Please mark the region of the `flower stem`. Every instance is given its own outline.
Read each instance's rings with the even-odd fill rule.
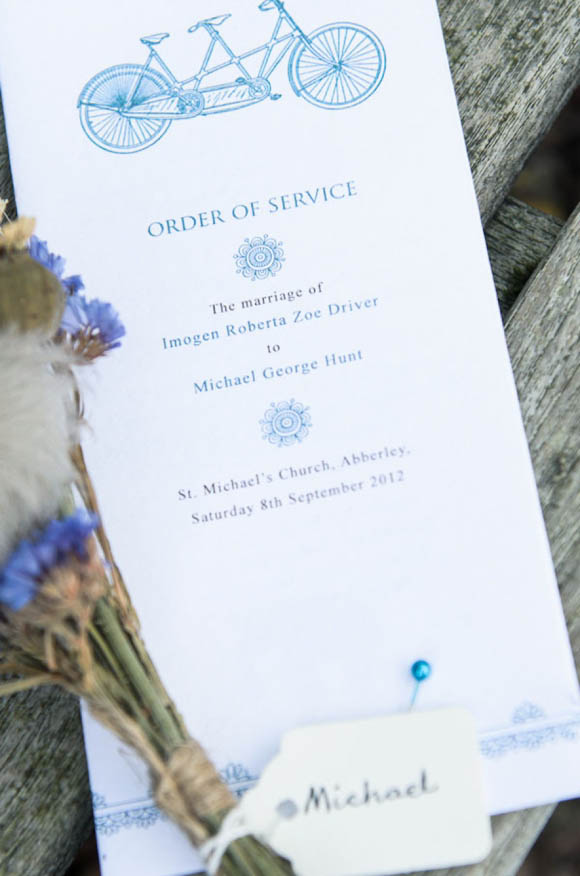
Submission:
[[[182,718],[166,692],[163,684],[141,638],[139,621],[120,570],[115,560],[111,545],[103,525],[97,495],[86,462],[81,444],[75,446],[71,453],[73,462],[77,470],[80,481],[78,486],[86,508],[98,515],[100,522],[96,532],[104,556],[109,566],[114,592],[119,608],[123,625],[129,636],[133,646],[164,705],[171,714],[184,739],[189,736]]]
[[[164,739],[168,752],[185,741],[184,736],[165,706],[161,701],[158,692],[147,674],[127,637],[127,635],[115,610],[105,599],[101,599],[97,604],[93,621],[101,631],[112,651],[117,657],[131,684],[149,713]]]
[[[153,727],[146,709],[134,693],[127,674],[111,649],[107,641],[93,622],[88,628],[90,636],[105,662],[106,667],[99,664],[97,673],[101,686],[106,689],[112,701],[119,704],[128,705],[135,721],[137,722],[147,738],[153,743],[160,752],[166,752],[167,746],[159,732]],[[88,697],[91,692],[87,692]]]
[[[0,683],[0,696],[2,697],[11,695],[31,688],[55,684],[54,677],[50,674],[42,674],[44,675],[32,676],[17,680],[4,682]]]
[[[84,501],[87,508],[99,516],[99,522],[97,533],[105,558],[109,565],[114,591],[125,620],[137,632],[139,628],[139,623],[121,574],[116,564],[110,543],[103,525],[96,493],[86,463],[81,445],[77,444],[71,452],[71,456],[80,478],[80,483],[79,487]]]
[[[125,700],[144,736],[143,743],[147,749],[139,749],[154,773],[162,774],[164,762],[156,762],[159,756],[167,763],[174,751],[190,739],[182,718],[169,696],[139,635],[139,622],[120,571],[115,562],[110,542],[101,523],[97,531],[98,538],[112,577],[114,601],[103,598],[97,602],[89,633],[108,666],[108,671],[102,667],[99,676],[103,696],[120,707]],[[233,843],[225,854],[220,867],[220,876],[293,876],[290,864],[253,837],[246,837]],[[86,465],[82,449],[79,444],[72,454],[80,479],[79,488],[87,508],[100,516],[96,493]],[[199,821],[205,822],[210,833],[216,833],[221,823],[220,816],[198,816]],[[179,822],[187,831],[189,825]]]

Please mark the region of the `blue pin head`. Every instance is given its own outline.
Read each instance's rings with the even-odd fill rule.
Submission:
[[[413,693],[410,708],[413,710],[416,700],[421,684],[429,678],[432,672],[431,664],[427,661],[422,659],[416,661],[411,668],[411,674],[415,681],[416,682]]]
[[[414,679],[419,683],[423,682],[429,678],[432,672],[432,668],[429,662],[425,660],[418,660],[411,666],[411,673]]]

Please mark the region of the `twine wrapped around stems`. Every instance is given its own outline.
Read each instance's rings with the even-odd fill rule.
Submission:
[[[149,767],[156,802],[185,832],[197,849],[218,832],[224,818],[235,805],[235,800],[200,744],[190,737],[183,722],[156,675],[152,677],[133,649],[134,629],[128,634],[121,623],[119,611],[102,598],[95,607],[95,626],[101,629],[105,639],[119,654],[120,663],[130,673],[131,685],[140,692],[138,701],[145,713],[132,715],[126,705],[121,705],[97,687],[85,697],[95,717],[140,754]],[[293,871],[289,863],[251,836],[234,841],[223,858],[219,870],[221,876],[292,876]]]
[[[94,540],[89,540],[87,560],[74,559],[54,572],[42,585],[36,599],[17,613],[5,612],[0,621],[0,634],[10,646],[0,660],[0,673],[14,672],[24,677],[0,685],[0,696],[40,684],[57,684],[83,698],[96,719],[139,754],[148,766],[156,802],[185,832],[194,845],[198,848],[218,832],[224,818],[235,805],[235,800],[201,746],[189,734],[183,721],[157,675],[141,641],[133,625],[126,627],[122,617],[128,606],[120,607],[110,586]],[[293,872],[288,863],[251,836],[233,842],[221,863],[219,872],[225,876],[287,876]]]
[[[175,749],[166,765],[163,774],[159,776],[154,796],[159,807],[175,821],[183,826],[196,846],[202,845],[210,836],[210,832],[202,817],[215,815],[222,816],[234,807],[235,800],[220,778],[216,770],[199,744],[192,739]]]

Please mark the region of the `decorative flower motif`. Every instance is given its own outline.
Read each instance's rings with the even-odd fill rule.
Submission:
[[[120,346],[120,339],[126,334],[126,330],[117,313],[110,303],[95,299],[88,301],[84,296],[74,295],[68,298],[64,314],[61,323],[61,330],[71,336],[76,351],[88,359],[92,359]]]
[[[545,710],[533,703],[525,700],[514,712],[512,718],[512,727],[504,733],[491,733],[488,737],[483,739],[480,745],[482,753],[485,757],[496,758],[518,750],[529,751],[534,751],[548,744],[557,743],[563,740],[570,742],[577,740],[580,726],[580,719],[572,716],[567,720],[556,720],[552,723],[546,723],[548,719]]]
[[[54,520],[30,539],[21,541],[0,572],[0,602],[13,611],[18,611],[25,607],[35,596],[42,579],[56,567],[64,565],[69,555],[73,554],[81,560],[88,560],[86,542],[98,525],[98,518],[94,514],[79,510],[67,518]]]
[[[50,252],[46,241],[41,241],[36,235],[32,235],[28,244],[28,248],[30,256],[53,273],[60,281],[69,295],[74,295],[80,290],[85,288],[82,279],[79,275],[72,275],[68,277],[63,277],[64,270],[66,262],[64,258],[56,255]]]
[[[280,447],[289,446],[301,442],[308,436],[312,423],[308,408],[292,399],[289,402],[285,401],[271,404],[260,421],[264,439],[270,443]]]
[[[92,792],[92,801],[93,809],[101,809],[107,807],[106,799],[104,795],[96,792]]]
[[[540,707],[528,701],[524,701],[514,712],[512,720],[515,724],[541,719],[546,717],[545,711]]]
[[[251,239],[247,237],[234,256],[237,268],[237,273],[253,281],[275,276],[282,268],[285,260],[282,242],[279,242],[265,234],[264,236],[257,236]]]
[[[109,812],[95,817],[95,828],[97,835],[114,835],[122,830],[131,828],[146,829],[153,827],[157,822],[167,820],[168,816],[156,806],[151,804],[134,807],[130,809]]]

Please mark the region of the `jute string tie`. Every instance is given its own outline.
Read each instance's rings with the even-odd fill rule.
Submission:
[[[235,800],[200,745],[193,740],[175,749],[158,778],[155,790],[155,798],[157,805],[186,830],[197,847],[202,846],[210,836],[210,832],[204,821],[204,817],[221,815],[235,807]]]

